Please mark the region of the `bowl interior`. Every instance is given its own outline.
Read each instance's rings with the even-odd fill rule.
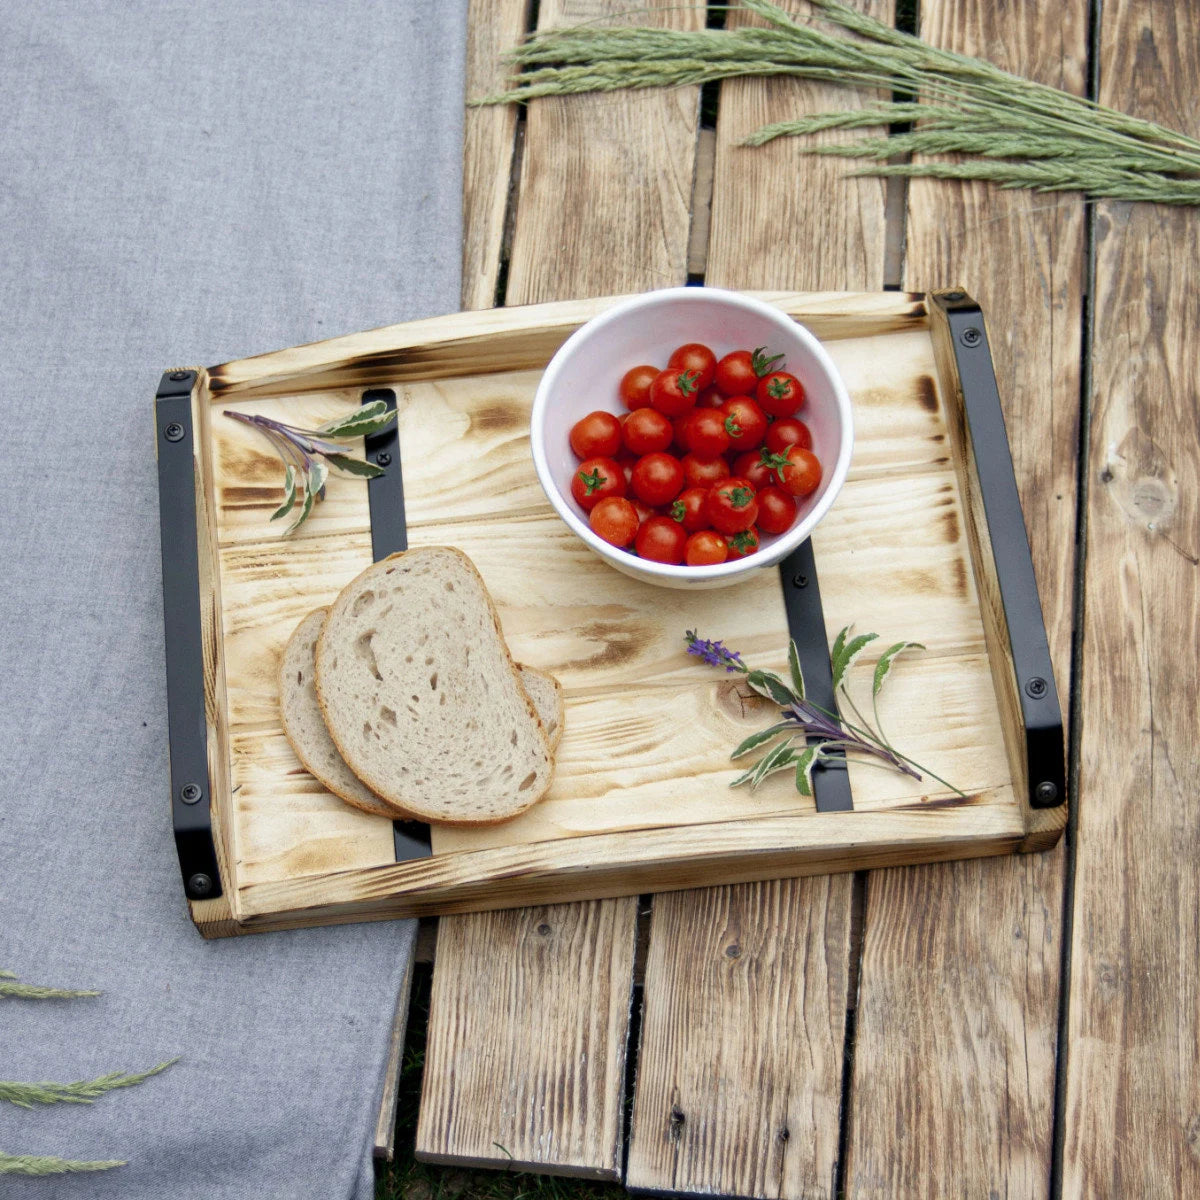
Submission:
[[[789,549],[808,535],[797,532],[830,489],[840,486],[842,471],[836,470],[843,447],[844,431],[836,373],[815,340],[784,314],[759,303],[714,289],[690,288],[653,293],[588,323],[564,344],[546,371],[535,421],[540,420],[540,438],[546,467],[567,511],[576,518],[571,524],[608,557],[620,555],[641,567],[661,567],[626,555],[596,538],[587,525],[587,517],[570,495],[570,483],[579,462],[568,444],[571,426],[587,413],[599,409],[622,415],[627,411],[618,395],[619,382],[626,370],[644,363],[665,369],[670,352],[685,342],[703,342],[720,358],[731,351],[766,346],[770,355],[784,353],[786,361],[778,365],[798,377],[807,392],[806,402],[797,415],[811,428],[814,451],[822,463],[822,481],[815,493],[800,502],[796,524],[783,535],[762,535],[758,554],[711,568],[665,568],[670,574],[699,572],[714,575],[779,560],[771,552],[782,540]]]

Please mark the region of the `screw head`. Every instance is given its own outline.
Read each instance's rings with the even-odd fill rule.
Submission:
[[[1032,698],[1041,698],[1047,693],[1048,689],[1047,681],[1041,677],[1032,677],[1025,685],[1025,692]]]
[[[389,452],[383,451],[376,456],[376,461],[378,465],[386,467],[391,464],[391,456]]]
[[[802,573],[798,573],[793,576],[792,581],[793,586],[797,588],[805,588],[809,582],[807,576]]]
[[[185,435],[184,427],[180,424],[174,422],[167,425],[164,430],[164,436],[168,442],[176,443],[182,440]]]
[[[954,303],[959,302],[965,299],[965,293],[959,290],[955,290],[944,293],[942,298],[948,302]]]
[[[965,328],[960,336],[961,343],[968,347],[973,347],[979,345],[982,340],[982,333],[980,329],[974,326]]]
[[[179,370],[170,373],[168,377],[171,381],[181,382],[189,378],[191,374],[189,371]]]
[[[1051,781],[1043,781],[1036,786],[1035,793],[1036,798],[1040,803],[1048,804],[1054,801],[1058,795],[1058,790],[1056,784]]]
[[[187,889],[191,896],[198,898],[208,895],[213,889],[213,880],[205,873],[196,873],[188,879]]]
[[[201,787],[194,783],[187,783],[180,790],[180,799],[186,804],[194,804],[200,801],[203,795]]]

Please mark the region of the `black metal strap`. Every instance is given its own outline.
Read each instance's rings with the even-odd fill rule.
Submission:
[[[796,643],[807,694],[814,704],[830,712],[838,712],[816,566],[811,539],[807,539],[779,564],[784,601],[790,636]],[[836,749],[817,764],[813,774],[813,789],[817,812],[853,811],[853,800],[844,753]]]
[[[407,534],[401,457],[397,422],[386,430],[366,439],[365,450],[367,459],[384,468],[386,473],[369,481],[368,492],[373,558],[377,561],[407,549]],[[432,854],[429,826],[415,821],[393,821],[395,857],[397,862],[427,857]],[[392,412],[396,407],[396,395],[392,389],[370,389],[361,396],[363,405],[383,399]]]
[[[212,833],[210,776],[208,770],[197,519],[191,393],[197,379],[194,371],[181,370],[164,373],[157,392],[155,410],[158,465],[172,823],[186,896],[194,900],[219,898],[222,888]]]

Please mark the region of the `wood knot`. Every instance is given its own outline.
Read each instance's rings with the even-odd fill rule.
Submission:
[[[778,1131],[777,1136],[777,1140],[782,1143],[787,1143],[790,1138],[790,1131],[787,1125],[782,1125]]]
[[[682,1136],[683,1129],[686,1119],[685,1115],[680,1106],[676,1105],[672,1107],[669,1116],[669,1136],[671,1140],[678,1141]]]
[[[551,926],[544,922],[537,924],[536,931],[542,937],[549,936],[552,931]]]
[[[724,952],[726,957],[732,959],[736,959],[740,957],[742,952],[740,946],[735,942],[726,947]]]

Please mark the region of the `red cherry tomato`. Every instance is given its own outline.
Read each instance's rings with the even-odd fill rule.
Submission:
[[[730,445],[733,450],[740,452],[752,449],[760,445],[766,433],[768,424],[766,415],[758,404],[751,397],[739,396],[727,400],[721,410],[726,416],[725,427],[730,436]]]
[[[677,348],[668,359],[668,369],[692,372],[696,373],[696,386],[700,391],[712,385],[716,367],[716,357],[709,347],[699,343],[689,343]]]
[[[730,468],[726,460],[720,457],[710,460],[701,459],[688,452],[681,461],[686,487],[709,487],[730,476]]]
[[[705,511],[705,505],[708,489],[701,487],[688,487],[672,502],[669,515],[680,523],[687,532],[693,533],[707,528],[709,523]]]
[[[732,534],[726,539],[728,548],[728,558],[733,559],[744,558],[756,552],[760,545],[758,529],[752,525],[749,529]]]
[[[759,404],[768,414],[778,417],[792,416],[805,402],[805,389],[796,377],[785,371],[773,371],[759,381],[756,391],[756,398]]]
[[[671,422],[660,413],[646,406],[630,413],[624,422],[622,436],[626,449],[632,454],[639,457],[643,455],[668,449],[673,439],[673,430]]]
[[[682,562],[688,535],[682,526],[670,517],[654,516],[643,523],[636,535],[635,550],[640,557],[652,561],[677,565]]]
[[[797,446],[790,446],[785,453],[787,464],[779,469],[780,485],[792,495],[801,498],[809,495],[819,486],[822,476],[821,463],[811,451]]]
[[[692,410],[679,417],[675,417],[671,422],[673,430],[672,452],[681,457],[688,452],[685,432],[687,423],[692,414]]]
[[[761,448],[744,452],[733,461],[732,474],[748,480],[758,492],[777,481],[768,463],[763,460]]]
[[[727,417],[720,409],[695,409],[683,419],[682,436],[687,451],[702,459],[712,459],[724,454],[730,445],[730,435],[726,428]]]
[[[634,494],[647,503],[653,505],[669,504],[684,487],[684,472],[680,461],[670,454],[658,452],[646,455],[639,459],[633,470],[631,484]]]
[[[650,405],[666,416],[671,417],[680,416],[694,408],[699,390],[697,383],[698,374],[694,371],[669,369],[658,374],[651,385],[650,392]]]
[[[758,515],[758,505],[754,488],[746,479],[732,477],[710,489],[706,498],[705,513],[712,527],[721,533],[732,534],[747,529],[754,524]]]
[[[626,372],[619,385],[619,395],[630,411],[650,406],[650,386],[659,373],[659,368],[649,365],[638,365]]]
[[[754,395],[761,376],[766,375],[784,356],[767,357],[765,347],[759,347],[753,351],[739,350],[724,356],[717,364],[715,379],[716,386],[724,396]]]
[[[723,405],[725,398],[716,387],[710,387],[700,392],[695,406],[698,408],[719,408]]]
[[[685,548],[685,561],[689,566],[716,565],[726,561],[729,552],[726,538],[712,530],[704,530],[692,534],[687,540]]]
[[[608,497],[593,507],[589,516],[589,523],[594,532],[605,541],[615,546],[623,548],[629,546],[634,540],[640,524],[637,512],[630,500],[620,497]]]
[[[765,437],[765,443],[769,451],[782,455],[788,446],[794,444],[806,449],[812,449],[812,437],[808,426],[802,421],[793,417],[781,417],[770,424]]]
[[[792,495],[780,487],[772,485],[758,491],[756,497],[759,507],[757,523],[762,532],[770,534],[780,534],[785,532],[793,525],[797,511],[797,503]]]
[[[621,465],[609,457],[595,457],[584,461],[576,470],[571,483],[572,495],[585,511],[590,512],[603,498],[624,496],[626,489],[626,478]]]
[[[653,516],[662,515],[661,510],[655,508],[647,504],[635,496],[628,497],[638,516],[639,524],[644,522]]]
[[[621,423],[615,414],[598,410],[590,413],[574,424],[568,437],[572,450],[581,460],[596,457],[614,457],[621,445]]]

